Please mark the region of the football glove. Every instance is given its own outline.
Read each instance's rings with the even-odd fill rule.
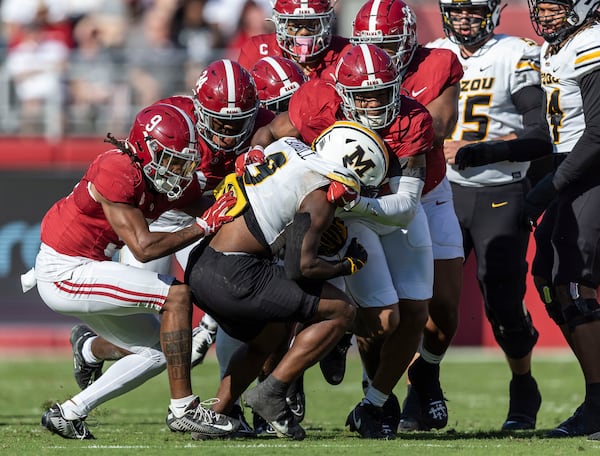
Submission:
[[[332,181],[329,186],[327,192],[327,198],[329,202],[334,203],[337,207],[342,207],[346,210],[350,210],[358,201],[359,195],[357,191],[337,181]]]
[[[531,232],[537,225],[537,221],[556,196],[557,192],[552,181],[555,173],[549,173],[536,184],[526,195],[521,215],[522,224]]]
[[[481,166],[492,163],[508,160],[510,151],[506,141],[497,140],[495,141],[488,141],[468,144],[462,147],[458,150],[454,159],[455,163],[459,170],[463,170],[469,167]]]
[[[318,255],[329,256],[336,255],[342,248],[345,244],[347,239],[347,229],[343,221],[336,216],[331,224],[321,236],[321,240],[318,251]]]
[[[231,221],[234,217],[226,214],[235,205],[238,199],[230,193],[225,193],[215,201],[215,203],[208,209],[204,213],[201,217],[196,218],[196,223],[204,230],[204,236],[209,236],[215,233],[222,225]]]
[[[344,275],[349,275],[353,274],[357,272],[366,264],[368,256],[367,252],[362,245],[358,242],[357,238],[352,238],[352,239],[341,261],[344,265],[346,270]]]
[[[236,158],[235,163],[235,172],[238,176],[242,176],[244,172],[247,165],[255,163],[257,164],[261,164],[265,162],[264,148],[258,145],[251,148],[248,152],[241,154]]]

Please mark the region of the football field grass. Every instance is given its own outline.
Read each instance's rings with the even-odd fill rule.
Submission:
[[[161,455],[183,453],[209,455],[254,455],[269,456],[295,454],[352,455],[511,455],[544,456],[586,454],[600,454],[600,442],[588,441],[585,437],[566,439],[546,439],[543,434],[569,416],[583,399],[583,381],[573,356],[565,352],[534,352],[533,372],[539,384],[543,399],[536,430],[510,434],[499,431],[508,409],[508,391],[509,373],[504,360],[496,351],[453,349],[444,361],[441,375],[443,387],[448,400],[449,425],[441,431],[402,434],[394,441],[363,440],[343,426],[347,415],[361,397],[359,361],[355,352],[350,352],[346,377],[342,385],[332,386],[323,381],[318,365],[306,373],[307,410],[304,424],[308,438],[300,442],[266,436],[251,440],[192,441],[189,435],[171,433],[164,423],[168,401],[168,386],[165,372],[136,390],[104,404],[90,414],[87,421],[96,440],[76,441],[63,439],[48,432],[40,426],[41,413],[54,402],[62,401],[79,391],[71,374],[72,365],[69,353],[40,357],[0,355],[0,455],[46,455],[130,454]],[[218,366],[212,352],[205,362],[193,370],[194,390],[203,400],[212,397],[217,387]],[[395,390],[401,402],[405,396],[405,385],[403,380]],[[251,419],[251,412],[246,408],[246,417]]]

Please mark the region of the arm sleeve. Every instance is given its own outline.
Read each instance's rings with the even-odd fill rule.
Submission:
[[[520,138],[530,136],[542,136],[544,131],[547,131],[547,124],[545,118],[545,94],[541,87],[535,85],[525,87],[518,91],[512,95],[512,100],[517,110],[522,115],[524,131],[517,136]]]
[[[352,212],[357,212],[382,224],[405,227],[411,222],[416,214],[420,201],[421,193],[424,186],[424,180],[414,177],[402,176],[390,178],[390,187],[395,193],[375,198],[361,197],[356,205],[352,208]]]
[[[561,190],[570,184],[579,180],[590,172],[596,172],[600,164],[600,89],[600,69],[581,78],[580,86],[583,103],[583,108],[585,119],[585,128],[581,136],[571,152],[567,156],[557,169],[554,177],[553,182],[557,190]]]

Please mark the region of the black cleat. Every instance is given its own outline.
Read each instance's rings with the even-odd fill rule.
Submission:
[[[401,416],[401,411],[399,401],[392,391],[382,408],[382,432],[390,439],[395,438],[398,429]]]
[[[350,431],[357,432],[364,438],[371,439],[394,439],[395,435],[386,434],[383,429],[383,410],[381,407],[377,407],[366,401],[362,401],[354,408],[348,416],[346,422],[346,426],[349,426]]]
[[[206,407],[197,398],[190,403],[181,417],[176,417],[169,406],[166,420],[166,424],[172,432],[193,432],[192,438],[195,440],[202,440],[222,437],[233,434],[239,428],[240,424],[237,419],[218,413]],[[209,404],[210,400],[204,403]]]
[[[98,335],[86,325],[81,324],[73,327],[70,334],[70,342],[72,347],[74,370],[74,377],[78,385],[82,390],[86,388],[90,385],[102,375],[103,362],[95,363],[90,363],[85,360],[82,353],[83,346],[86,340]]]
[[[420,430],[441,429],[447,425],[448,419],[448,411],[442,389],[439,380],[439,364],[429,364],[420,357],[408,368],[408,376],[411,382],[412,387],[418,395],[421,412],[420,423]]]
[[[510,397],[509,410],[507,418],[502,427],[502,431],[529,430],[535,429],[537,414],[540,408],[542,400],[536,381],[533,377],[529,377],[521,381],[511,380],[510,385]]]
[[[226,416],[239,421],[239,426],[237,430],[231,433],[213,435],[205,433],[193,432],[191,434],[192,440],[228,439],[241,438],[251,439],[257,437],[256,433],[246,420],[242,409],[239,405],[235,404],[232,409],[230,414]]]
[[[547,432],[545,436],[549,438],[559,438],[578,437],[586,435],[584,427],[583,410],[584,412],[584,404],[581,404],[575,411],[573,415],[564,421],[555,428]]]
[[[413,387],[409,384],[407,390],[407,395],[403,403],[398,430],[400,432],[404,432],[419,431],[421,428],[420,419],[421,421],[421,411],[419,398]]]
[[[229,416],[239,421],[240,425],[238,429],[232,435],[232,437],[243,438],[256,438],[257,434],[247,421],[245,417],[241,406],[236,403],[233,407]]]
[[[294,416],[297,423],[301,423],[304,419],[305,415],[305,404],[306,404],[304,391],[303,378],[303,373],[299,378],[294,381],[289,387],[286,394],[286,402],[290,410]]]
[[[60,436],[66,439],[76,439],[80,440],[89,439],[95,439],[84,422],[85,418],[69,420],[64,417],[62,409],[58,403],[56,403],[47,411],[43,415],[41,419],[41,425],[51,432]]]
[[[319,363],[320,368],[324,378],[330,385],[337,385],[341,383],[345,375],[346,363],[346,356],[348,350],[352,344],[351,340],[354,335],[351,333],[345,333],[342,337],[332,349]]]
[[[253,411],[253,426],[255,431],[257,435],[266,434],[275,436],[276,432],[270,424],[263,418],[258,414]]]

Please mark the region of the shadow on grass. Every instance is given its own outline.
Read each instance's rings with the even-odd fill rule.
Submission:
[[[405,432],[397,434],[396,440],[417,441],[431,440],[448,441],[452,441],[482,439],[504,439],[509,440],[538,438],[549,439],[546,435],[550,429],[544,429],[517,431],[503,431],[497,430],[489,431],[485,430],[457,431],[454,429],[449,429],[443,432]],[[360,437],[357,433],[351,433],[346,429],[327,429],[315,426],[308,426],[304,428],[309,434],[309,438],[317,440],[353,436]]]

